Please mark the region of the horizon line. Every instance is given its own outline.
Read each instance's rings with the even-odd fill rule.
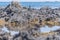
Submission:
[[[22,2],[60,2],[60,1],[19,1]],[[1,2],[13,2],[11,1],[0,1]]]

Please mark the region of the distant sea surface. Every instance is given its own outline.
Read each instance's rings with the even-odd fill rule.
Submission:
[[[60,7],[60,2],[20,2],[20,5],[26,7],[32,6],[30,7],[35,8],[41,8],[42,7],[47,6],[55,8],[56,7]],[[0,2],[0,6],[5,6],[5,7],[12,2]]]

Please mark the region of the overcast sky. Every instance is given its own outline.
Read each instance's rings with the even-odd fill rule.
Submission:
[[[53,1],[52,2],[56,1],[60,1],[60,0],[18,0],[16,1],[25,2],[40,2],[51,1],[49,2]],[[13,1],[11,0],[0,0],[0,2],[8,2]],[[17,0],[14,0],[15,1]]]

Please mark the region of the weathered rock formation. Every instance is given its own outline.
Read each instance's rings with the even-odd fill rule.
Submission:
[[[0,11],[0,27],[4,27],[4,26],[7,27],[9,30],[17,30],[17,31],[20,31],[21,32],[13,36],[12,35],[10,35],[10,33],[7,33],[6,34],[4,33],[0,35],[2,37],[0,38],[1,40],[50,40],[50,39],[53,40],[54,39],[52,35],[48,34],[48,36],[45,37],[45,36],[42,36],[40,35],[41,33],[40,33],[40,28],[43,27],[46,25],[50,26],[51,27],[55,25],[60,25],[60,14],[59,13],[60,13],[60,10],[59,9],[53,9],[48,7],[44,7],[40,9],[35,9],[34,10],[32,8],[29,7],[30,8],[22,7],[22,6],[20,6],[20,4],[18,2],[12,2],[9,5],[7,5],[7,7],[3,9],[0,9],[1,11]],[[50,36],[52,36],[52,38],[50,38]],[[58,38],[56,37],[58,39],[60,40],[59,37]],[[59,35],[56,35],[59,36]],[[1,32],[0,33],[1,33]],[[2,36],[1,35],[2,35]],[[48,36],[49,36],[49,37]],[[43,37],[44,37],[44,38]],[[53,38],[53,39],[52,38]]]

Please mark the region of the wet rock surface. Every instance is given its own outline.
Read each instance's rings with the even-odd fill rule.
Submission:
[[[14,35],[10,35],[10,33],[6,33],[2,34],[4,35],[0,34],[0,40],[60,40],[60,33],[52,35],[44,36],[40,36],[35,38],[29,34],[28,34],[24,32],[19,32],[19,33]]]

